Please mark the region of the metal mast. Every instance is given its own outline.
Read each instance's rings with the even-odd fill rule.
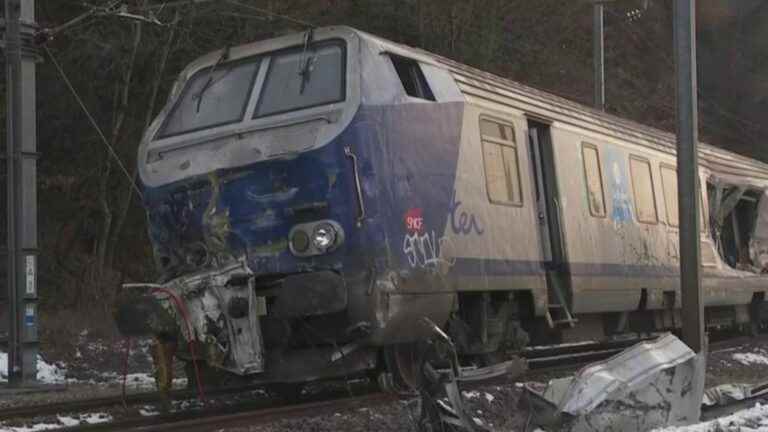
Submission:
[[[601,1],[595,1],[593,4],[593,52],[594,74],[594,107],[600,110],[605,110],[605,87],[604,64],[604,3]]]
[[[36,55],[33,40],[36,29],[34,0],[5,0],[4,28],[6,72],[7,130],[6,172],[7,190],[7,268],[7,276],[5,309],[0,315],[7,318],[8,377],[10,386],[16,386],[36,380],[38,347],[37,324],[37,210],[36,167],[38,154],[36,148]]]
[[[674,27],[677,81],[677,152],[679,216],[680,226],[679,233],[681,284],[683,323],[683,340],[697,353],[702,351],[705,347],[703,312],[703,299],[701,285],[700,223],[699,218],[700,210],[698,160],[697,147],[698,139],[697,89],[695,0],[674,0]]]

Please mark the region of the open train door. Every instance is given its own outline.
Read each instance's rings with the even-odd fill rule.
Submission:
[[[571,313],[571,297],[570,276],[564,232],[562,226],[562,215],[554,159],[554,152],[549,125],[529,118],[528,123],[528,138],[531,157],[534,191],[542,254],[548,290],[548,306],[546,318],[551,328],[560,325],[575,326],[576,320]]]

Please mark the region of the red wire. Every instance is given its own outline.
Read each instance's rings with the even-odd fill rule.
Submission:
[[[125,352],[123,372],[122,389],[122,396],[123,404],[127,409],[126,392],[126,388],[128,369],[129,361],[131,346],[131,341],[130,337],[126,337],[124,341]]]
[[[159,291],[163,292],[171,297],[185,322],[189,336],[188,345],[194,368],[196,377],[196,381],[199,398],[205,404],[205,397],[202,385],[201,377],[194,349],[192,327],[190,323],[188,312],[184,304],[178,296],[177,294],[165,288],[159,287],[152,288],[152,293]]]

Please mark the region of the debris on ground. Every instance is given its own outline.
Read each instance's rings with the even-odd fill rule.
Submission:
[[[583,368],[574,376],[550,381],[547,386],[526,386],[527,393],[533,424],[550,431],[571,431],[578,432],[616,430],[642,432],[661,426],[691,424],[699,421],[702,396],[704,389],[705,356],[696,354],[674,335],[667,334],[651,342],[640,343],[607,360],[593,363]]]

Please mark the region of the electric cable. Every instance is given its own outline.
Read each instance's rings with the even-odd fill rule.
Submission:
[[[188,347],[192,360],[195,373],[198,395],[201,401],[205,404],[205,396],[202,383],[200,370],[198,366],[196,354],[194,348],[194,335],[192,326],[189,317],[188,310],[177,294],[170,290],[161,286],[153,285],[151,291],[152,293],[161,292],[166,294],[171,298],[182,317],[186,325],[188,334]]]
[[[91,124],[97,132],[101,140],[107,148],[109,153],[115,160],[123,173],[137,194],[143,201],[144,197],[142,192],[135,183],[132,177],[108,140],[74,87],[59,63],[50,50],[47,45],[43,45],[43,48],[46,52],[73,96],[76,100]]]

